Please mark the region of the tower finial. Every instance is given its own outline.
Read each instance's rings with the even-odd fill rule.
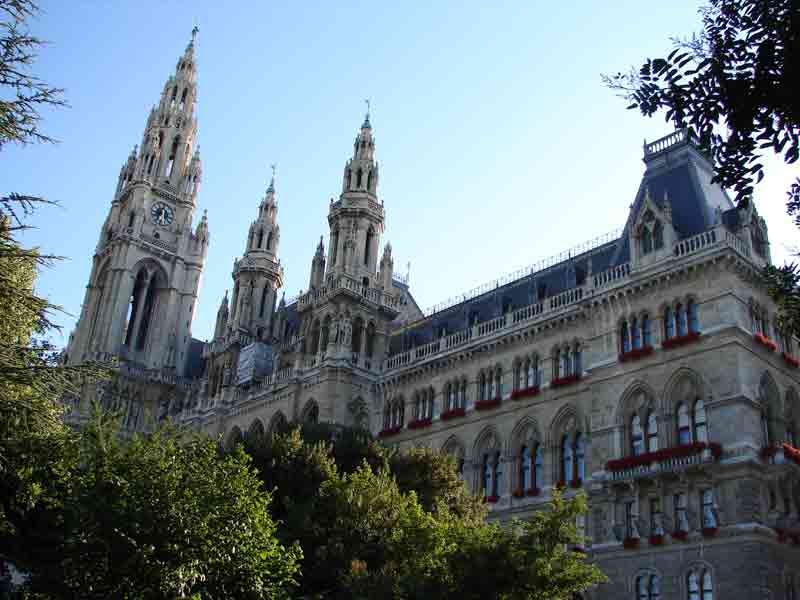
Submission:
[[[364,101],[366,105],[366,111],[364,123],[362,124],[362,128],[371,128],[370,119],[370,112],[371,104],[369,99],[365,97]]]
[[[189,42],[193,45],[195,43],[196,37],[199,32],[199,28],[197,24],[197,20],[195,18],[195,22],[193,27],[191,31],[191,42]]]
[[[270,164],[271,174],[271,178],[270,183],[267,190],[269,192],[274,192],[275,190],[275,183],[276,165],[277,164],[274,163]]]

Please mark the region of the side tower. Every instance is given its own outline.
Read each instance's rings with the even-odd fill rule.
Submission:
[[[372,392],[388,338],[389,324],[399,313],[399,293],[392,283],[391,247],[387,244],[378,270],[380,239],[384,229],[384,208],[378,197],[378,166],[375,160],[375,143],[368,113],[354,142],[353,155],[345,165],[341,196],[337,201],[331,201],[329,212],[330,245],[326,261],[321,241],[312,262],[309,292],[297,298],[296,310],[300,325],[298,348],[295,354],[295,369],[320,369],[320,389],[301,394],[297,412],[301,417],[309,411],[305,407],[315,405],[320,420],[348,424],[362,422],[364,404]]]
[[[191,327],[209,240],[207,220],[205,213],[194,230],[192,226],[202,171],[199,149],[195,149],[197,123],[194,112],[197,95],[195,52],[196,27],[190,42],[164,86],[158,105],[150,110],[140,146],[135,147],[121,169],[117,187],[95,251],[91,273],[78,323],[67,352],[67,362],[73,364],[88,360],[109,360],[116,358],[136,368],[169,370],[181,376],[185,373],[191,339]]]

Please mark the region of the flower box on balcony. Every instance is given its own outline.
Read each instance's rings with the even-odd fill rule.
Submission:
[[[379,437],[382,438],[388,437],[398,434],[402,429],[402,425],[386,428],[379,432]]]
[[[466,412],[464,408],[456,408],[446,411],[440,414],[440,420],[447,420],[459,417],[465,416]]]
[[[713,537],[716,535],[717,531],[717,527],[706,527],[702,528],[702,535],[705,537]]]
[[[700,336],[700,332],[691,332],[684,335],[666,339],[662,341],[662,349],[669,349],[682,346],[697,341]]]
[[[688,532],[683,530],[679,530],[672,533],[671,537],[676,540],[685,541],[688,539]]]
[[[540,386],[532,386],[529,387],[512,391],[511,396],[511,400],[518,400],[523,398],[537,396],[540,392]]]
[[[569,385],[578,382],[581,378],[580,373],[554,379],[551,382],[551,387],[561,387]]]
[[[570,487],[576,489],[581,487],[582,485],[582,479],[580,478],[575,478],[570,481]]]
[[[790,355],[783,351],[782,356],[785,363],[794,368],[800,368],[800,359]]]
[[[650,535],[648,539],[648,541],[649,545],[654,546],[659,546],[663,545],[664,537],[665,536],[658,534],[654,534],[656,535]]]
[[[486,496],[485,498],[485,502],[488,503],[493,504],[498,502],[499,498],[499,497],[495,495],[490,495],[492,496]]]
[[[475,403],[475,410],[487,410],[495,408],[499,406],[501,402],[500,398],[495,398],[488,400],[480,400]]]
[[[757,333],[753,335],[754,340],[759,344],[764,346],[773,352],[777,350],[777,344],[766,336],[760,333]]]
[[[669,459],[677,458],[681,458],[698,454],[708,449],[715,460],[719,459],[722,450],[720,445],[716,443],[702,442],[694,442],[694,443],[668,448],[646,453],[636,456],[622,458],[608,461],[606,465],[606,470],[611,471],[619,471],[647,465]]]
[[[532,497],[540,495],[541,491],[538,487],[532,487],[527,490],[526,493],[527,496]]]
[[[427,427],[432,424],[432,418],[426,418],[424,419],[416,419],[410,422],[407,427],[410,429],[418,429]]]
[[[625,538],[623,542],[623,547],[626,549],[635,549],[639,547],[640,539],[638,538]]]
[[[653,346],[643,346],[645,347],[630,350],[626,352],[619,354],[619,362],[625,362],[634,361],[650,355],[653,353]]]
[[[762,459],[775,462],[777,464],[790,460],[800,465],[800,451],[789,444],[784,443],[765,447],[762,449],[761,454]],[[782,458],[775,458],[781,455],[782,455]]]

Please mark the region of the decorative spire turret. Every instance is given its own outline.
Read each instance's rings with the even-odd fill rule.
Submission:
[[[325,252],[323,240],[323,236],[320,236],[320,240],[317,246],[312,262],[309,286],[312,290],[321,288],[323,285],[325,269]]]

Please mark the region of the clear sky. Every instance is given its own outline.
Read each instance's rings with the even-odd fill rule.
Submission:
[[[411,290],[423,308],[623,225],[642,173],[642,141],[659,138],[672,130],[661,118],[645,119],[601,85],[600,73],[622,70],[669,50],[669,37],[699,30],[698,1],[642,2],[363,2],[92,2],[42,1],[45,14],[32,25],[34,33],[51,41],[34,69],[50,83],[64,87],[71,108],[46,112],[44,130],[61,141],[55,146],[7,147],[0,157],[0,191],[36,194],[61,202],[64,208],[41,210],[29,241],[70,259],[41,274],[40,291],[78,316],[96,242],[115,190],[120,166],[142,135],[147,114],[188,42],[194,19],[198,20],[199,135],[204,172],[196,219],[208,208],[211,241],[193,334],[209,338],[219,304],[269,178],[269,163],[277,163],[281,248],[287,297],[307,287],[312,256],[321,233],[327,237],[328,198],[339,194],[343,168],[364,113],[364,98],[370,98],[387,220],[384,241],[392,241],[396,272],[405,273],[409,261]],[[784,194],[797,171],[768,160],[768,174],[755,199],[768,222],[774,259],[782,260],[799,235],[783,212]],[[65,337],[76,317],[64,317]]]

